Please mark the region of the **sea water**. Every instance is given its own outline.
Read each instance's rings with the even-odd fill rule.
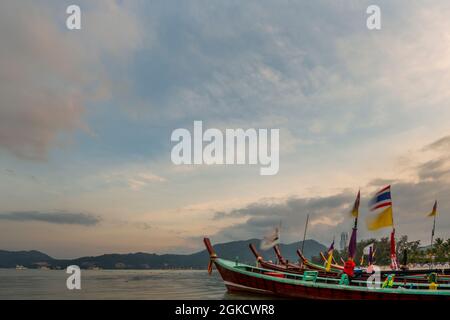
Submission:
[[[261,299],[261,296],[236,295],[227,293],[219,274],[215,271],[210,277],[206,270],[81,270],[81,290],[68,290],[66,284],[66,280],[70,275],[63,270],[48,270],[28,269],[24,270],[6,269],[0,269],[0,300],[11,299],[253,299]]]

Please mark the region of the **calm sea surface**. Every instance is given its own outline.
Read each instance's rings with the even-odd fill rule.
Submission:
[[[206,271],[175,270],[81,270],[81,290],[68,290],[66,286],[66,279],[70,276],[63,270],[41,270],[29,269],[25,270],[5,269],[0,269],[0,300],[11,299],[249,299],[262,298],[258,296],[228,294],[219,274],[215,270],[210,277]]]

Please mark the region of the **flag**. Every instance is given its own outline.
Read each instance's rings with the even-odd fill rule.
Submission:
[[[407,266],[408,258],[408,250],[406,249],[404,249],[403,252],[402,264],[403,266]]]
[[[373,255],[374,249],[373,251],[374,245],[374,243],[372,243],[363,248],[363,256],[366,255],[368,256],[368,264],[371,265],[373,261]]]
[[[371,251],[373,251],[373,249],[374,243],[372,243],[370,244],[365,247],[364,246],[363,253],[364,255],[368,255],[369,256]]]
[[[334,239],[330,246],[328,250],[328,257],[326,265],[326,271],[330,271],[331,267],[332,259],[333,259],[334,243]]]
[[[328,254],[334,250],[334,240],[333,240],[330,246],[327,251]]]
[[[368,264],[371,265],[373,264],[373,260],[375,253],[375,249],[374,251],[373,247],[372,245],[369,249],[369,253]]]
[[[392,207],[389,207],[383,211],[376,216],[369,219],[368,222],[367,226],[369,230],[376,230],[381,228],[388,227],[393,225],[392,220],[393,213],[392,211]]]
[[[271,248],[278,244],[280,240],[279,231],[279,227],[275,227],[275,229],[270,233],[264,237],[260,244],[261,251],[262,250],[266,250]]]
[[[367,226],[369,230],[376,230],[384,227],[393,226],[393,220],[392,201],[390,189],[390,184],[376,193],[369,203],[370,209],[371,211],[375,211],[382,208],[386,208],[384,210],[376,214],[372,217],[368,218],[367,222]]]
[[[391,233],[391,243],[390,247],[391,263],[391,268],[392,270],[396,270],[398,269],[398,265],[396,253],[395,233],[395,229],[393,229]]]
[[[357,244],[357,229],[355,228],[352,229],[352,234],[349,243],[348,250],[348,254],[349,258],[354,258],[356,254]]]
[[[352,209],[351,214],[353,217],[357,218],[359,214],[360,197],[360,192],[359,190],[356,198]]]
[[[432,232],[432,243],[435,233],[436,220],[437,210],[437,201],[436,199],[431,213],[428,214],[428,217],[434,217]],[[433,243],[432,244],[433,246]]]
[[[369,202],[370,210],[373,211],[380,208],[393,205],[392,204],[392,202],[390,188],[391,186],[389,185],[377,192],[374,196]]]
[[[433,207],[432,212],[428,214],[428,217],[432,217],[437,215],[437,200],[436,200]]]

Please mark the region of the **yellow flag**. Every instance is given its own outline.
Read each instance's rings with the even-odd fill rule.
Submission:
[[[437,212],[437,201],[435,201],[433,208],[431,213],[428,214],[429,217],[436,216]]]
[[[333,251],[332,249],[329,253],[329,254],[326,265],[326,269],[327,273],[329,270],[330,272],[331,266],[333,255]]]
[[[355,200],[354,205],[352,209],[351,214],[353,217],[357,218],[359,214],[360,197],[360,191],[359,191]]]
[[[380,213],[376,214],[376,216],[374,217],[368,218],[367,223],[367,228],[370,230],[376,230],[381,228],[388,227],[393,225],[393,215],[392,206],[390,206],[384,210]]]

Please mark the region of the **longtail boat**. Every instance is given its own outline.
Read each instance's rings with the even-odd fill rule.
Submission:
[[[344,267],[341,265],[334,263],[332,263],[331,266],[331,268],[344,271]],[[324,256],[323,252],[320,252],[320,255],[323,261],[326,262],[327,260],[328,259]]]
[[[408,289],[401,287],[403,283],[393,282],[389,288],[376,287],[372,288],[367,287],[366,281],[360,281],[352,280],[350,284],[340,284],[341,280],[337,278],[323,278],[318,276],[318,272],[313,271],[300,275],[283,272],[277,272],[268,269],[242,264],[236,261],[231,261],[219,258],[215,252],[208,238],[204,238],[204,243],[210,256],[210,264],[208,268],[211,272],[213,265],[217,268],[229,292],[239,292],[254,293],[289,298],[333,300],[440,300],[450,301],[450,285],[445,284],[439,285],[438,289],[434,290],[428,289],[428,284],[410,284]]]
[[[262,256],[258,252],[253,244],[249,244],[249,247],[256,259],[257,264],[262,268],[269,269],[275,271],[285,272],[302,275],[304,272],[310,270],[303,267],[289,262],[282,257],[280,251],[279,253],[279,248],[276,249],[280,255],[281,259],[279,264],[264,260]],[[339,276],[339,272],[334,272],[331,270],[327,272],[320,270],[319,274],[324,277],[335,277]]]
[[[274,271],[278,271],[292,274],[303,275],[307,271],[312,271],[310,270],[318,271],[318,275],[321,277],[328,278],[338,277],[342,274],[343,270],[331,268],[328,272],[324,266],[314,263],[309,260],[302,254],[300,250],[296,251],[302,261],[302,265],[296,265],[287,261],[281,254],[280,249],[274,247],[274,251],[277,253],[277,257],[281,264],[277,264],[263,259],[253,244],[249,244],[250,249],[254,255],[257,263],[260,267]],[[434,271],[437,275],[439,283],[450,283],[450,278],[442,274],[442,270],[395,270],[397,271],[389,270],[384,270],[379,274],[382,280],[386,279],[389,275],[394,274],[396,278],[408,282],[428,283],[428,275]],[[358,280],[365,280],[372,274],[365,271],[363,271],[357,275]]]
[[[302,252],[298,249],[297,251],[297,255],[298,255],[303,265],[312,270],[326,271],[326,270],[325,266],[318,264],[312,262],[304,256]],[[331,269],[337,271],[337,272],[341,272],[345,269],[342,266],[338,265],[332,264]]]
[[[404,278],[416,279],[418,280],[422,278],[423,280],[429,273],[436,273],[438,277],[440,282],[444,281],[445,282],[450,282],[449,274],[450,276],[450,270],[447,268],[443,269],[408,269],[400,270],[382,270],[382,276],[385,276],[387,274],[395,274]],[[325,267],[308,261],[308,265],[312,265],[316,270],[325,270]],[[343,270],[343,266],[336,264],[332,264],[332,269],[338,269]],[[322,252],[320,252],[321,257],[324,262],[326,261],[326,258]],[[303,259],[307,259],[304,256]]]
[[[450,274],[449,269],[419,269],[403,270],[381,270],[381,277],[384,278],[391,274],[395,275],[397,278],[401,278],[403,280],[411,280],[421,282],[427,282],[427,276],[432,273],[436,273],[439,279],[439,282],[445,282],[450,283],[450,278],[447,276]],[[311,262],[302,254],[300,250],[297,250],[297,253],[304,265],[313,270],[321,271],[325,271],[325,266]],[[336,264],[332,264],[332,268],[335,270],[339,270],[343,271],[343,267]],[[363,278],[367,278],[370,274],[363,272],[361,276]],[[326,259],[325,258],[322,253],[322,259]]]

